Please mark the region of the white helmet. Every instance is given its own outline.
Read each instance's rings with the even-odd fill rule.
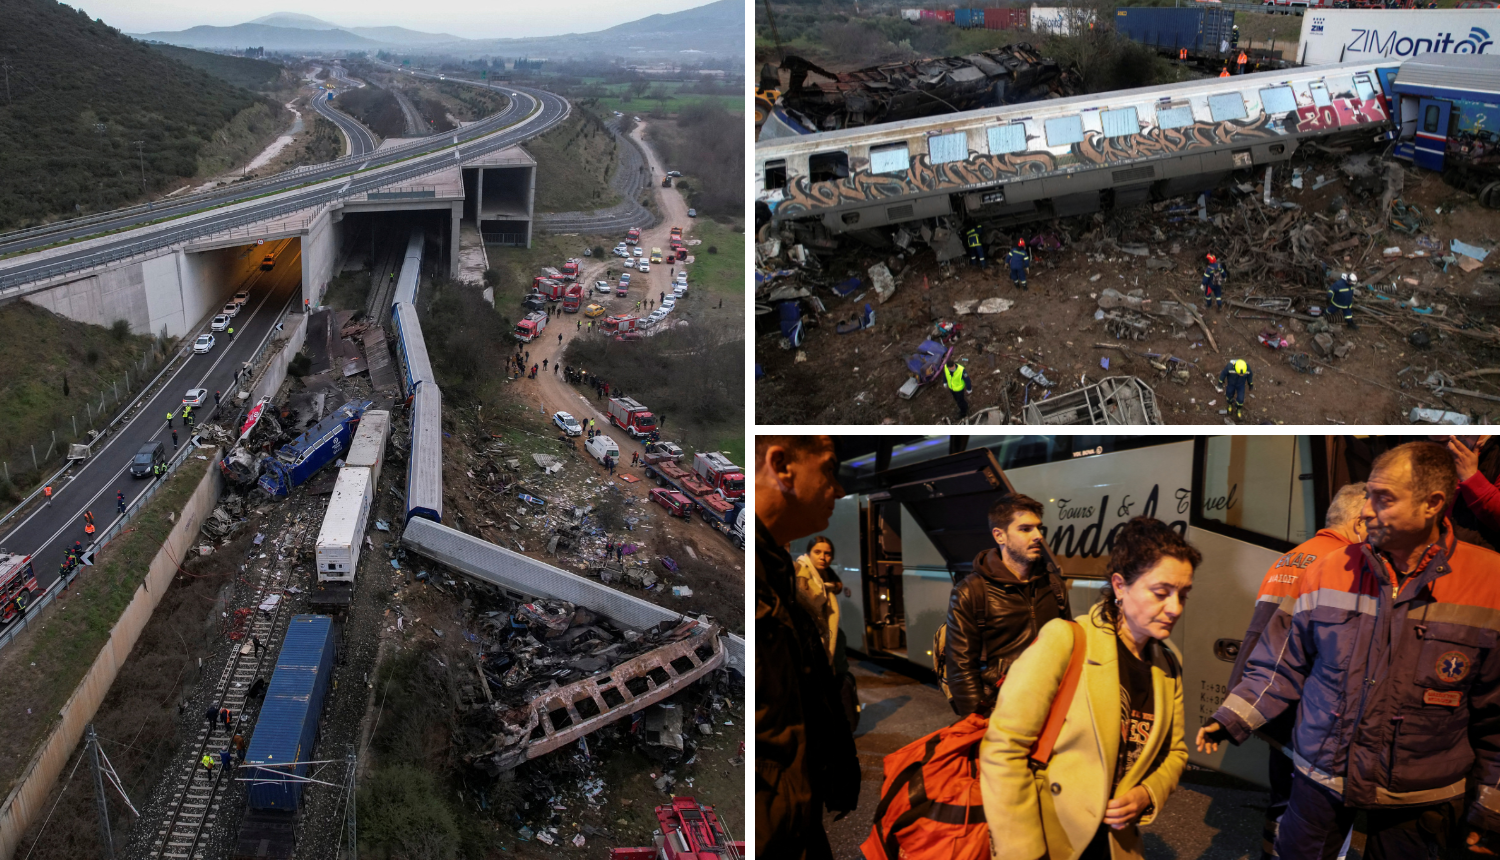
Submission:
[[[1348,282],[1352,285],[1357,285],[1358,281],[1357,274],[1351,272],[1346,275]]]

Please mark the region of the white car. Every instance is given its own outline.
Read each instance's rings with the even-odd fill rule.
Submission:
[[[554,423],[569,437],[582,435],[582,429],[578,421],[567,412],[559,411],[554,414],[553,419]]]
[[[632,118],[634,122],[639,122],[641,121],[639,117],[637,116],[633,116]]]
[[[611,293],[613,289],[608,281],[604,280],[596,280],[595,285],[596,292],[607,295]]]
[[[200,406],[205,402],[208,392],[204,387],[190,390],[184,395],[182,403],[186,406],[196,407]]]
[[[619,280],[622,285],[627,285],[630,283],[631,277],[629,273],[622,273],[622,274]]]
[[[196,339],[193,345],[193,352],[196,354],[205,354],[210,352],[215,346],[215,338],[210,334],[203,334]]]
[[[221,310],[221,314],[232,318],[237,315],[240,309],[240,305],[234,302],[229,302]]]
[[[643,250],[639,247],[633,247],[633,257],[643,257]]]
[[[627,258],[623,264],[625,268],[630,269],[635,269],[637,264],[634,258]]]
[[[227,328],[231,318],[225,314],[219,314],[212,319],[211,324],[211,330],[215,332],[223,331]]]
[[[636,268],[642,273],[646,273],[650,271],[650,267],[649,262],[643,261],[638,264]]]
[[[687,283],[687,276],[685,271],[677,273],[674,280],[674,284],[686,287]]]
[[[668,314],[667,310],[658,308],[649,315],[646,322],[652,325],[655,325],[665,318]]]
[[[671,170],[672,171],[667,171],[666,175],[670,177],[679,177],[682,175],[679,171]]]
[[[249,291],[240,291],[233,295],[232,301],[242,306],[248,303],[249,295]]]
[[[676,298],[674,294],[673,296],[668,296],[661,301],[659,307],[664,310],[669,311],[673,310],[675,307]]]
[[[673,289],[671,294],[674,299],[684,297],[687,293],[688,288],[686,284],[677,284]]]

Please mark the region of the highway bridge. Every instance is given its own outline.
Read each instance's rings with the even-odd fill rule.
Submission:
[[[83,515],[91,510],[105,535],[116,518],[117,492],[131,505],[145,493],[151,481],[129,476],[130,459],[146,442],[161,441],[173,452],[172,430],[185,445],[191,435],[178,418],[174,429],[167,424],[168,412],[180,413],[184,394],[195,387],[209,390],[206,404],[196,411],[201,421],[235,419],[236,374],[280,328],[297,320],[306,302],[315,304],[345,253],[347,240],[379,225],[381,235],[407,224],[444,238],[436,268],[456,269],[458,221],[523,208],[528,236],[535,163],[516,145],[555,126],[568,116],[571,105],[559,96],[533,88],[475,84],[506,92],[510,104],[497,114],[451,133],[412,141],[388,141],[366,153],[196,195],[0,235],[0,301],[29,300],[76,319],[104,324],[123,318],[137,331],[183,336],[185,345],[210,329],[210,320],[236,291],[247,290],[251,299],[231,322],[236,333],[215,332],[216,346],[204,355],[185,348],[146,392],[124,410],[92,457],[54,480],[52,502],[44,506],[34,500],[0,519],[0,547],[32,556],[40,585],[50,587],[69,546],[85,539]],[[214,416],[215,392],[223,392],[224,414]],[[483,208],[474,196],[491,196]]]

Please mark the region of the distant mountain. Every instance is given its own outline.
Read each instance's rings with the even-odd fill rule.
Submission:
[[[136,34],[135,38],[200,49],[228,49],[256,46],[275,51],[315,53],[325,51],[414,51],[451,54],[463,58],[494,56],[525,56],[554,59],[573,56],[643,58],[680,58],[694,52],[720,57],[743,56],[745,23],[744,0],[717,0],[706,5],[674,13],[657,14],[600,31],[544,37],[500,39],[465,39],[447,34],[434,34],[397,27],[345,27],[310,16],[280,11],[252,22],[228,27],[200,26],[185,30]]]
[[[228,27],[200,26],[180,31],[164,31],[131,35],[141,40],[154,41],[201,49],[229,49],[255,46],[277,51],[374,51],[391,46],[339,29],[312,29],[252,24],[242,24]]]

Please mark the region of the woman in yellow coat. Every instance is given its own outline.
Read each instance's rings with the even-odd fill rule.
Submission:
[[[1180,657],[1166,639],[1182,612],[1201,554],[1163,522],[1139,516],[1117,531],[1109,565],[1110,580],[1093,610],[1077,619],[1086,647],[1082,674],[1047,767],[1034,771],[1028,756],[1042,729],[1071,657],[1075,628],[1060,618],[1044,625],[1036,642],[1014,663],[1003,685],[980,751],[980,776],[993,860],[1120,860],[1143,857],[1138,826],[1152,821],[1176,786],[1187,759]]]

